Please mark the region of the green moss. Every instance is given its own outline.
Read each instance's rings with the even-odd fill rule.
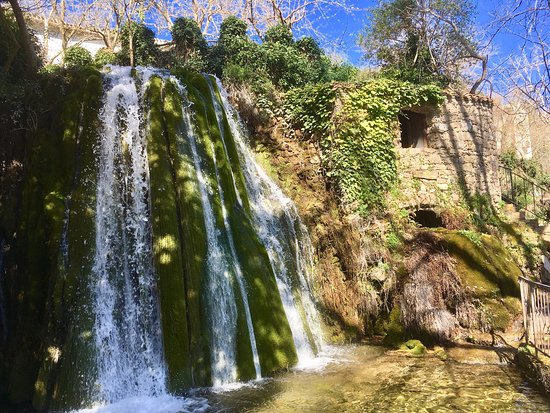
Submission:
[[[222,126],[225,133],[221,136],[225,144],[224,149],[226,149],[225,158],[229,161],[236,187],[239,192],[240,197],[243,203],[243,207],[247,213],[251,212],[244,178],[234,138],[231,135],[231,130],[227,116],[228,114],[222,111]],[[214,96],[211,97],[217,100],[221,108],[223,108],[221,96],[216,82],[209,76],[208,81],[212,87]]]
[[[271,267],[267,253],[257,236],[248,218],[241,209],[235,207],[230,215],[230,220],[236,242],[237,251],[248,289],[249,302],[262,372],[266,374],[294,364],[298,361],[291,332],[276,284],[275,276]]]
[[[230,214],[232,206],[236,204],[236,196],[232,190],[232,185],[227,171],[221,136],[218,127],[214,108],[211,101],[207,82],[203,76],[197,76],[192,79],[192,83],[187,86],[189,99],[193,103],[194,115],[194,126],[198,139],[196,143],[197,150],[202,162],[202,171],[214,193],[218,193],[219,189],[216,173],[216,166],[218,171],[221,184],[224,191],[226,206],[229,205],[228,214]],[[239,379],[246,380],[255,378],[255,372],[247,322],[245,316],[244,303],[238,287],[235,282],[233,286],[237,309],[237,371]],[[210,198],[213,210],[217,228],[224,228],[224,222],[221,202],[218,196]],[[227,252],[230,248],[226,240],[223,247]],[[216,157],[216,163],[213,162]]]
[[[412,339],[411,339],[401,345],[399,348],[407,352],[407,354],[413,357],[423,357],[426,353],[427,350],[420,340]]]
[[[387,326],[386,335],[383,341],[384,345],[391,347],[397,347],[401,343],[402,343],[405,337],[405,331],[400,319],[401,315],[400,305],[395,305],[392,309],[389,316],[389,320]]]
[[[456,260],[457,272],[468,291],[472,296],[480,301],[485,308],[487,317],[495,329],[503,330],[507,327],[512,317],[520,311],[519,299],[520,295],[518,277],[523,273],[499,239],[491,235],[483,234],[479,236],[479,242],[475,242],[465,234],[454,231],[439,231],[451,256]]]
[[[445,361],[449,359],[449,356],[443,347],[436,346],[433,350],[435,356],[439,359],[443,361]]]
[[[168,371],[168,388],[172,391],[182,391],[193,383],[190,353],[190,340],[188,310],[185,298],[185,286],[179,217],[176,210],[177,200],[173,170],[164,128],[162,92],[162,79],[153,77],[147,90],[148,112],[149,123],[147,148],[150,172],[150,194],[154,263],[158,279],[165,360]]]
[[[92,310],[92,295],[90,289],[89,276],[92,272],[95,238],[95,220],[96,182],[98,174],[98,164],[95,153],[99,145],[99,122],[98,115],[101,103],[102,89],[102,80],[98,72],[91,72],[84,85],[80,129],[77,151],[74,159],[75,171],[68,219],[67,238],[68,252],[66,276],[61,295],[65,309],[60,309],[68,326],[63,338],[61,356],[59,362],[60,368],[53,394],[53,400],[49,408],[64,410],[83,407],[92,400],[95,390],[92,385],[96,379],[95,346],[93,335],[94,316]]]
[[[102,90],[102,80],[98,73],[91,73],[88,78],[77,77],[74,81],[76,98],[67,100],[66,106],[71,106],[63,116],[65,128],[63,132],[63,156],[72,158],[62,163],[67,169],[61,172],[68,175],[59,181],[65,181],[66,198],[52,192],[45,197],[45,210],[57,228],[54,234],[61,234],[63,221],[67,217],[67,255],[63,256],[58,250],[56,267],[52,277],[51,294],[46,309],[48,331],[43,342],[42,365],[35,387],[34,406],[38,408],[68,409],[81,407],[92,398],[92,385],[96,373],[93,338],[93,313],[89,311],[91,304],[88,276],[92,271],[93,249],[89,249],[95,240],[95,183],[97,176],[97,163],[95,157],[98,134],[98,115]],[[77,113],[73,112],[72,105],[79,108]],[[59,249],[59,240],[55,240],[54,245]],[[70,119],[71,113],[78,118]],[[64,216],[67,208],[70,215]]]
[[[218,192],[218,181],[223,190],[225,207],[235,242],[236,250],[245,281],[262,372],[266,374],[296,363],[297,357],[290,328],[279,296],[274,274],[265,248],[259,240],[251,223],[247,196],[244,190],[244,182],[233,138],[226,117],[222,123],[224,135],[220,131],[211,97],[208,81],[202,77],[194,77],[192,81],[193,86],[188,88],[189,96],[195,110],[195,128],[200,137],[203,154],[210,160],[203,163],[203,169],[210,178],[210,184],[214,191]],[[244,315],[243,301],[239,289],[235,288],[238,308],[237,343],[238,371],[240,379],[249,379],[255,376],[250,347],[248,328]],[[219,198],[213,198],[213,203],[218,227],[224,227],[222,208]],[[238,204],[235,186],[237,186],[244,209]],[[217,90],[215,95],[219,99]]]
[[[93,360],[89,353],[72,358],[71,354],[82,351],[80,339],[70,331],[90,330],[91,322],[84,328],[82,321],[91,315],[79,298],[87,296],[87,279],[80,271],[86,272],[82,256],[90,253],[89,245],[80,249],[77,245],[86,236],[93,238],[93,221],[74,236],[75,220],[85,219],[85,213],[76,205],[85,199],[78,191],[79,187],[95,193],[95,173],[91,173],[92,181],[81,182],[86,162],[84,153],[89,153],[90,165],[96,165],[92,149],[81,149],[87,145],[94,146],[102,84],[99,73],[95,71],[73,72],[61,87],[44,88],[52,102],[51,117],[39,121],[39,128],[29,134],[29,155],[25,161],[26,171],[21,202],[16,246],[18,267],[17,281],[12,287],[13,294],[18,297],[13,310],[17,317],[14,321],[16,333],[10,344],[18,355],[11,364],[9,395],[13,402],[30,402],[33,398],[36,408],[78,407],[87,394],[85,387],[92,382],[93,370],[84,360]],[[66,257],[61,254],[60,243],[65,227],[70,248]],[[70,210],[68,227],[64,222]]]
[[[172,164],[177,202],[175,206],[178,215],[182,254],[184,258],[183,268],[185,283],[185,295],[188,312],[190,356],[193,361],[192,368],[193,385],[205,385],[210,384],[209,338],[205,328],[208,322],[204,300],[204,281],[206,277],[206,261],[207,255],[206,232],[200,193],[198,187],[197,178],[185,130],[183,126],[181,97],[173,82],[166,82],[164,88],[164,104],[163,109],[165,121],[165,131]]]

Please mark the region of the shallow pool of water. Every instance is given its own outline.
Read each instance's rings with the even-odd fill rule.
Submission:
[[[413,358],[394,353],[387,354],[383,348],[372,346],[341,347],[331,361],[324,368],[307,371],[290,371],[271,379],[230,391],[220,392],[205,391],[202,395],[208,399],[211,412],[240,413],[353,412],[373,413],[378,412],[398,413],[444,412],[550,412],[550,401],[542,396],[525,382],[516,370],[504,364],[488,364],[449,360],[443,361],[435,357]]]

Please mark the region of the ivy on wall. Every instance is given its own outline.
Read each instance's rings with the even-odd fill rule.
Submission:
[[[292,125],[299,128],[308,136],[318,141],[321,151],[321,156],[327,175],[335,184],[343,204],[363,215],[383,206],[386,192],[397,179],[396,156],[394,142],[397,130],[397,116],[402,108],[425,105],[439,105],[443,99],[442,90],[434,84],[418,85],[407,82],[383,78],[378,78],[363,83],[322,85],[290,91],[285,98],[285,111],[287,119]]]

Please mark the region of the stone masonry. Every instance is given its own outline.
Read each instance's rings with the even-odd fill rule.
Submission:
[[[480,95],[462,95],[452,92],[447,92],[444,103],[438,109],[430,108],[409,108],[413,111],[425,113],[427,121],[427,148],[402,148],[398,141],[398,170],[401,182],[405,207],[430,208],[458,202],[460,198],[467,199],[475,194],[488,195],[494,205],[500,200],[500,191],[498,175],[498,157],[497,142],[493,122],[493,101]]]

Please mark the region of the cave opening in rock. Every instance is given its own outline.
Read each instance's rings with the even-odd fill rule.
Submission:
[[[438,228],[443,227],[443,223],[441,218],[435,211],[428,209],[421,209],[416,211],[411,214],[411,218],[422,227],[427,228]]]

